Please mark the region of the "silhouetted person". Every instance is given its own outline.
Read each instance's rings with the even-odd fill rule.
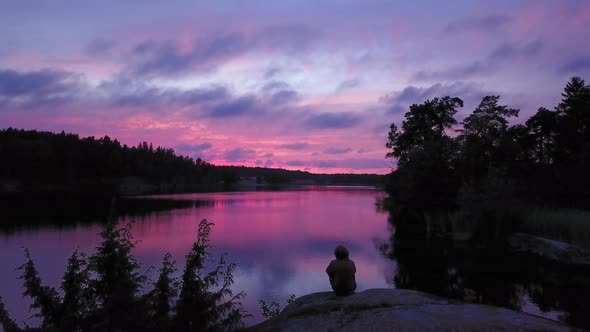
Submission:
[[[349,259],[349,251],[344,247],[340,245],[335,248],[334,253],[336,259],[331,261],[326,269],[326,273],[328,274],[331,286],[335,293],[342,296],[352,294],[356,288],[356,283],[355,278],[356,268],[354,262]]]

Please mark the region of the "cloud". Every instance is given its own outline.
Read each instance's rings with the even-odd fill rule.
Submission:
[[[344,91],[353,89],[359,86],[360,86],[360,80],[358,79],[349,79],[351,80],[346,80],[340,83],[336,89],[335,92],[342,92]]]
[[[227,151],[223,154],[223,158],[227,161],[233,162],[240,161],[248,161],[254,159],[256,154],[254,150],[242,148],[240,148],[242,147]]]
[[[69,72],[59,70],[45,69],[35,71],[21,72],[9,69],[5,70],[0,69],[0,104],[18,106],[27,108],[39,106],[59,105],[70,102],[78,96],[83,88],[83,83],[81,75]]]
[[[286,164],[284,165],[297,167],[299,166],[303,166],[307,164],[306,163],[302,161],[298,160],[291,160],[284,163]]]
[[[262,87],[261,91],[267,98],[270,103],[274,105],[282,105],[292,103],[298,101],[300,98],[299,94],[294,90],[287,83],[280,81],[272,81],[267,83]]]
[[[380,98],[381,102],[386,105],[389,114],[396,114],[408,112],[410,105],[421,103],[428,99],[447,96],[462,98],[466,103],[477,102],[483,97],[492,93],[482,90],[477,84],[473,83],[456,82],[451,84],[445,84],[437,83],[433,85],[425,87],[408,86],[401,91],[391,93]]]
[[[470,64],[457,66],[440,71],[419,71],[414,74],[412,78],[413,81],[441,80],[454,79],[462,79],[484,75],[492,73],[496,70],[496,65],[490,62],[483,62],[477,61]]]
[[[256,97],[249,95],[240,97],[232,101],[223,103],[214,107],[209,113],[208,115],[212,117],[230,117],[244,114],[250,112],[257,112],[261,110],[260,108],[257,108],[258,105]]]
[[[212,85],[208,87],[184,90],[173,88],[162,88],[149,85],[141,80],[125,77],[120,77],[104,81],[98,86],[99,90],[105,97],[112,106],[126,106],[155,108],[167,106],[182,106],[199,105],[204,103],[224,101],[230,97],[229,93],[225,87]]]
[[[208,150],[214,146],[210,143],[206,142],[205,143],[197,144],[182,144],[178,146],[179,149],[183,151],[192,152],[201,152],[207,150]]]
[[[521,57],[525,57],[527,58],[539,55],[543,49],[544,45],[543,45],[542,41],[537,39],[526,44],[520,45],[516,43],[504,43],[502,44],[492,51],[488,57],[489,60],[494,61],[501,61],[514,58]]]
[[[348,147],[346,148],[329,148],[323,151],[324,154],[344,154],[352,151],[352,148]]]
[[[538,56],[542,52],[544,45],[542,41],[538,39],[524,44],[507,42],[500,45],[493,50],[488,56],[485,61],[477,61],[464,65],[453,66],[447,69],[439,71],[418,71],[412,77],[412,81],[445,80],[454,80],[487,76],[497,71],[503,61],[522,58],[528,60],[533,57]]]
[[[271,67],[266,70],[263,75],[264,78],[269,79],[275,76],[281,72],[282,72],[282,69],[277,67]]]
[[[374,169],[385,168],[387,161],[382,158],[351,158],[349,159],[327,160],[311,160],[307,162],[302,162],[301,161],[302,165],[288,165],[291,166],[301,166],[306,165],[318,168],[330,168],[353,169]]]
[[[357,114],[349,112],[345,112],[341,113],[323,113],[315,114],[310,116],[304,121],[304,125],[309,128],[320,129],[335,129],[350,128],[355,126],[359,124],[361,120],[360,116]]]
[[[296,91],[292,90],[281,90],[272,94],[270,101],[273,104],[277,105],[281,105],[295,102],[299,100],[299,95]]]
[[[262,52],[273,51],[292,53],[296,53],[304,51],[317,34],[305,26],[296,24],[292,25],[281,25],[262,28],[249,35],[237,32],[215,35],[195,41],[194,45],[186,51],[175,40],[168,40],[160,41],[151,39],[143,41],[135,46],[131,55],[131,64],[128,71],[137,76],[173,76],[184,75],[195,72],[199,73],[212,71],[228,61],[251,51],[258,51]]]
[[[302,24],[284,24],[282,25],[271,26],[261,29],[253,38],[253,43],[258,47],[260,47],[277,50],[286,53],[297,53],[304,52],[310,45],[319,36],[319,32],[311,29],[307,26]]]
[[[466,32],[477,31],[475,30],[484,31],[493,31],[498,29],[512,22],[514,19],[508,16],[496,15],[490,15],[481,17],[467,18],[462,20],[458,20],[450,23],[445,26],[442,31],[445,34],[456,34]]]
[[[560,68],[560,72],[565,74],[582,76],[582,73],[586,73],[590,71],[590,56],[584,56],[573,59],[567,62]]]
[[[94,56],[101,56],[106,54],[114,48],[116,44],[114,41],[103,38],[96,38],[89,43],[83,52],[87,55]]]
[[[131,72],[136,75],[143,76],[163,75],[172,76],[194,72],[206,72],[214,69],[220,64],[231,58],[244,53],[250,46],[241,34],[237,33],[231,33],[197,41],[192,49],[186,52],[182,51],[180,46],[174,41],[169,40],[163,41],[147,40],[137,45],[133,51],[132,58],[135,62],[132,66]]]
[[[303,142],[295,142],[297,143],[292,143],[279,145],[280,148],[292,150],[302,150],[307,149],[310,145],[310,144]]]

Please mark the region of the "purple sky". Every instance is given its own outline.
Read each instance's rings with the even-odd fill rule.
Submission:
[[[10,127],[79,133],[83,137],[108,135],[132,146],[143,140],[174,149],[178,153],[216,163],[303,169],[315,172],[389,172],[392,160],[385,160],[388,125],[394,121],[399,124],[409,105],[436,96],[460,96],[466,102],[457,119],[468,115],[485,94],[500,94],[502,103],[521,109],[520,123],[542,106],[554,108],[567,81],[573,74],[590,80],[590,2],[586,0],[476,1],[160,1],[44,1],[22,0],[0,2],[0,128]]]

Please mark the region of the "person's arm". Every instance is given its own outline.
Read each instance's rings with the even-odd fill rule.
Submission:
[[[330,280],[332,280],[334,278],[333,263],[334,262],[331,262],[326,269],[326,273],[328,274]]]

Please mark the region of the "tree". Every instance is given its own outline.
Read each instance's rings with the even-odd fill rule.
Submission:
[[[558,119],[559,133],[557,137],[557,143],[561,161],[567,159],[582,149],[585,145],[590,144],[590,86],[586,85],[584,80],[579,77],[573,77],[566,85],[562,94],[563,99],[556,108]]]
[[[405,115],[405,119],[402,124],[402,131],[398,131],[397,126],[392,122],[386,147],[393,150],[386,155],[398,159],[398,168],[387,178],[386,189],[398,204],[404,204],[408,206],[418,206],[435,209],[447,209],[453,204],[456,186],[454,179],[453,164],[455,145],[454,140],[445,132],[458,122],[452,117],[457,112],[456,107],[463,107],[463,101],[458,98],[447,97],[428,100],[422,104],[413,104]]]
[[[151,291],[141,293],[147,277],[137,272],[140,266],[131,252],[134,246],[130,224],[118,229],[110,226],[100,233],[102,240],[88,261],[83,254],[75,251],[69,259],[62,281],[63,299],[53,287],[44,286],[27,249],[25,249],[26,262],[20,267],[25,290],[23,294],[32,298],[31,309],[38,311],[35,316],[41,318],[41,330],[46,331],[215,331],[233,330],[242,327],[242,318],[249,315],[242,308],[240,301],[245,295],[241,292],[234,295],[230,287],[233,283],[234,264],[226,264],[225,255],[211,265],[205,263],[211,262],[209,251],[209,237],[212,224],[203,219],[199,224],[198,237],[187,257],[187,263],[183,273],[180,296],[177,297],[179,284],[175,275],[175,263],[170,254],[164,256],[159,276]],[[35,331],[40,329],[28,327],[20,328],[9,316],[0,297],[0,324],[6,332]],[[208,273],[202,271],[211,269]]]
[[[463,128],[459,137],[462,147],[461,155],[463,174],[467,181],[479,179],[485,175],[489,167],[494,164],[498,164],[504,159],[502,155],[502,145],[507,141],[508,122],[507,118],[518,115],[519,110],[510,108],[505,105],[498,105],[499,96],[485,96],[476,109],[462,122]]]
[[[422,104],[414,104],[410,106],[410,110],[405,114],[400,133],[395,123],[391,124],[386,147],[393,150],[386,155],[386,157],[398,158],[398,166],[402,166],[411,160],[412,154],[422,149],[427,142],[441,141],[444,137],[448,138],[446,131],[458,122],[452,117],[457,113],[456,107],[463,107],[463,101],[458,97],[451,98],[447,96],[441,99],[435,98],[432,100],[428,100]]]
[[[557,113],[549,110],[543,107],[540,107],[537,112],[526,121],[526,126],[528,133],[529,143],[528,141],[530,156],[534,162],[543,165],[549,165],[554,162],[555,148],[557,132]]]
[[[226,264],[225,255],[221,256],[215,268],[207,274],[203,272],[206,262],[211,261],[209,251],[210,247],[209,238],[212,224],[202,219],[198,229],[198,237],[191,250],[186,257],[186,266],[181,278],[182,284],[178,301],[176,305],[175,331],[210,331],[233,330],[241,325],[241,320],[246,314],[241,307],[240,299],[244,297],[244,292],[234,295],[230,287],[233,283],[233,272],[236,264]]]

